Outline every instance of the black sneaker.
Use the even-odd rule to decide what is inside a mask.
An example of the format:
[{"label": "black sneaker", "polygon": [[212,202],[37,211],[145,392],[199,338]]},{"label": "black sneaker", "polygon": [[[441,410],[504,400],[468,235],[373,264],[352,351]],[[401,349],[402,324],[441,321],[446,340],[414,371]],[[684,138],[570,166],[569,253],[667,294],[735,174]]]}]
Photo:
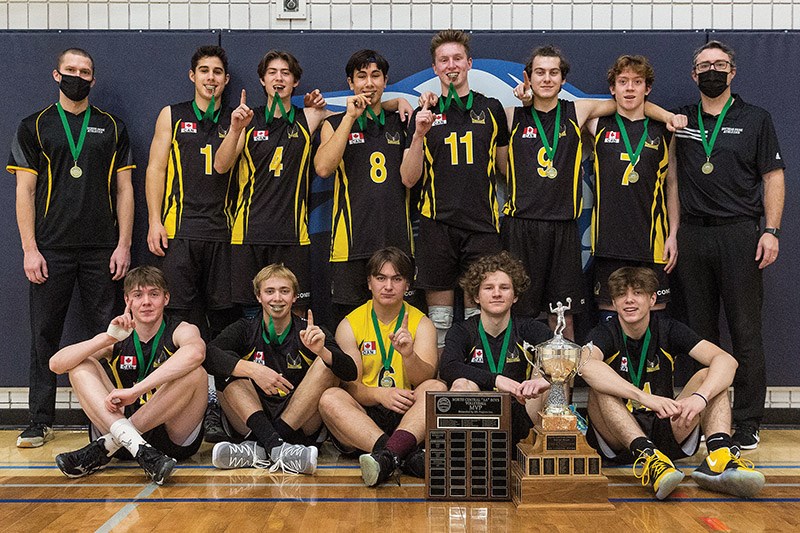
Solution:
[{"label": "black sneaker", "polygon": [[732,442],[741,449],[746,450],[752,450],[757,448],[760,441],[759,430],[750,426],[742,426],[737,428],[732,437]]},{"label": "black sneaker", "polygon": [[31,424],[24,430],[20,434],[17,439],[16,446],[20,448],[31,448],[40,447],[54,438],[54,432],[52,428],[44,424]]},{"label": "black sneaker", "polygon": [[359,458],[363,482],[370,487],[379,485],[387,481],[398,468],[399,461],[396,455],[387,449],[382,450],[368,454],[362,454]]},{"label": "black sneaker", "polygon": [[57,465],[64,475],[71,478],[79,478],[93,473],[106,467],[112,458],[108,455],[104,445],[104,439],[101,437],[82,448],[74,451],[58,454],[55,459]]},{"label": "black sneaker", "polygon": [[211,443],[217,443],[231,440],[230,437],[223,427],[222,416],[222,411],[218,402],[209,402],[204,418],[204,441]]},{"label": "black sneaker", "polygon": [[424,479],[426,474],[425,470],[426,458],[424,448],[419,447],[405,458],[400,465],[400,469],[404,474],[415,477]]},{"label": "black sneaker", "polygon": [[136,455],[136,460],[146,473],[156,484],[161,485],[171,474],[177,462],[176,460],[168,456],[148,445],[141,445]]}]

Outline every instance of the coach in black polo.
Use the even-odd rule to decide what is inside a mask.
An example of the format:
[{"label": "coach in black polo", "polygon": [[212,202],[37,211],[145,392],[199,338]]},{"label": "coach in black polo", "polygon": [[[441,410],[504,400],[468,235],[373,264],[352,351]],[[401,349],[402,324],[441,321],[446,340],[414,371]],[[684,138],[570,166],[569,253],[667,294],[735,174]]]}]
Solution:
[{"label": "coach in black polo", "polygon": [[681,224],[678,234],[679,257],[676,274],[686,300],[689,325],[702,337],[718,345],[720,298],[723,304],[732,340],[733,354],[739,364],[734,383],[733,422],[737,429],[732,439],[744,449],[755,449],[759,443],[758,430],[763,414],[766,391],[766,378],[761,326],[761,312],[763,297],[762,270],[778,259],[780,226],[784,202],[784,165],[770,113],[746,102],[731,92],[730,84],[736,74],[735,56],[731,48],[717,41],[710,41],[694,53],[692,75],[700,90],[700,102],[677,111],[688,116],[688,127],[675,135],[675,150],[670,150],[670,171],[677,171],[681,207]]},{"label": "coach in black polo", "polygon": [[93,333],[104,330],[112,317],[115,286],[114,281],[124,278],[129,266],[133,215],[132,165],[128,137],[124,124],[113,116],[89,104],[88,94],[95,81],[93,60],[85,50],[71,48],[61,53],[52,75],[60,90],[58,102],[22,120],[13,142],[7,170],[16,175],[16,211],[24,257],[24,271],[30,283],[31,347],[29,405],[31,425],[18,436],[17,447],[38,447],[53,438],[52,426],[55,413],[56,377],[47,364],[58,347],[75,283],[80,289],[85,322]]}]

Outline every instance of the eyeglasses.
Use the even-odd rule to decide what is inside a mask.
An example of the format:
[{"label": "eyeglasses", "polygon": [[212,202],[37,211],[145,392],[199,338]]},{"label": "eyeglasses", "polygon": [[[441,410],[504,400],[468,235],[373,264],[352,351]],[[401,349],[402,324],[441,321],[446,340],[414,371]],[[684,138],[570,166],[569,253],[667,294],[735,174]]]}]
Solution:
[{"label": "eyeglasses", "polygon": [[707,61],[697,63],[695,66],[695,70],[699,73],[705,72],[711,70],[712,68],[717,71],[727,71],[734,66],[732,64],[729,60],[719,60],[711,62]]}]

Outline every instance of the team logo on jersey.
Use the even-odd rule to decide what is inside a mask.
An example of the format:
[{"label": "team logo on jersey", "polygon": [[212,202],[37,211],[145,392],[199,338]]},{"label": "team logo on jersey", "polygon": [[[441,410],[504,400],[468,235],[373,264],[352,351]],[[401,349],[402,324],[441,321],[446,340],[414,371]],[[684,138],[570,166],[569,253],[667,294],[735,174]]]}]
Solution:
[{"label": "team logo on jersey", "polygon": [[262,351],[256,351],[253,358],[253,362],[266,366],[265,360],[264,357],[264,352]]},{"label": "team logo on jersey", "polygon": [[350,145],[357,144],[361,144],[365,143],[365,137],[363,132],[352,132],[350,134],[348,144]]},{"label": "team logo on jersey", "polygon": [[299,132],[297,124],[291,124],[287,130],[287,137],[290,138],[299,138]]},{"label": "team logo on jersey", "polygon": [[661,137],[651,138],[650,139],[649,135],[645,143],[645,147],[658,150],[657,149],[659,148],[661,141]]},{"label": "team logo on jersey", "polygon": [[389,145],[400,145],[400,134],[401,133],[397,132],[393,134],[389,132],[386,132],[385,135],[386,140]]},{"label": "team logo on jersey", "polygon": [[91,127],[87,127],[87,133],[99,134],[103,134],[105,130],[105,128]]},{"label": "team logo on jersey", "polygon": [[222,139],[223,139],[227,136],[228,130],[229,129],[224,128],[221,126],[219,126],[218,129],[218,137]]},{"label": "team logo on jersey", "polygon": [[470,110],[470,114],[471,120],[473,124],[485,124],[486,121],[485,116],[485,111],[482,110],[479,114],[474,111],[475,110]]},{"label": "team logo on jersey", "polygon": [[516,363],[520,362],[520,357],[518,351],[515,349],[508,352],[507,353],[506,358],[506,362],[511,363]]},{"label": "team logo on jersey", "polygon": [[482,349],[474,349],[473,354],[470,362],[473,363],[484,363],[484,353]]},{"label": "team logo on jersey", "polygon": [[137,370],[137,360],[136,356],[124,356],[124,355],[120,357],[120,364],[119,366],[121,370]]},{"label": "team logo on jersey", "polygon": [[628,360],[626,356],[621,357],[620,371],[625,372],[629,371],[628,366]]},{"label": "team logo on jersey", "polygon": [[605,143],[619,143],[620,141],[620,133],[615,131],[606,131],[605,137],[604,140]]},{"label": "team logo on jersey", "polygon": [[565,123],[562,123],[561,126],[559,133],[559,138],[564,137],[566,137],[567,133],[567,128]]},{"label": "team logo on jersey", "polygon": [[433,116],[433,121],[432,126],[445,125],[447,124],[446,114],[443,113],[439,114],[434,113]]},{"label": "team logo on jersey", "polygon": [[362,349],[361,354],[364,355],[376,355],[376,341],[364,341],[362,345]]},{"label": "team logo on jersey", "polygon": [[188,133],[197,134],[197,122],[190,122],[182,121],[180,125],[180,133]]},{"label": "team logo on jersey", "polygon": [[267,141],[269,138],[269,130],[254,130],[253,133],[253,140],[254,142],[261,141]]},{"label": "team logo on jersey", "polygon": [[287,369],[293,370],[302,369],[302,359],[300,354],[287,354]]},{"label": "team logo on jersey", "polygon": [[725,134],[739,135],[743,132],[743,128],[727,127],[721,127],[721,132]]},{"label": "team logo on jersey", "polygon": [[538,136],[537,128],[532,126],[528,126],[526,127],[525,127],[522,134],[522,138],[529,138],[536,139]]}]

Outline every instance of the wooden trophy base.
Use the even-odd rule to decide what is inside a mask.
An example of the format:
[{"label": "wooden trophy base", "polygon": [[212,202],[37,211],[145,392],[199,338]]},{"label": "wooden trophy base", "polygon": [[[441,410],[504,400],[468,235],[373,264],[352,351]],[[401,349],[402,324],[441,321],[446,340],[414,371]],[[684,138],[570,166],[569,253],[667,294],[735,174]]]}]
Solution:
[{"label": "wooden trophy base", "polygon": [[536,439],[526,439],[517,445],[516,461],[512,464],[512,498],[517,507],[527,509],[565,508],[591,510],[613,510],[614,506],[608,500],[608,478],[601,473],[600,457],[586,442],[585,438],[576,428],[576,418],[571,415],[560,416],[542,415],[542,423],[534,428]]}]

